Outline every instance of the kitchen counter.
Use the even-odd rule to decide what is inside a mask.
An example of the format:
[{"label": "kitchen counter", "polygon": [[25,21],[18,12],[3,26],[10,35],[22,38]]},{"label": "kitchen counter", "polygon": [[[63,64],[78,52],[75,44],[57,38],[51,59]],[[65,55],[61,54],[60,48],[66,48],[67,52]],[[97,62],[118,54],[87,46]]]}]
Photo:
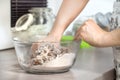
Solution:
[{"label": "kitchen counter", "polygon": [[77,59],[74,65],[70,70],[70,71],[64,73],[48,74],[32,74],[24,72],[25,71],[21,69],[17,61],[16,55],[15,54],[15,50],[13,49],[6,50],[2,51],[0,51],[0,80],[114,80],[114,66],[113,59],[112,48],[91,48],[89,49],[80,49],[79,53],[78,54]]}]

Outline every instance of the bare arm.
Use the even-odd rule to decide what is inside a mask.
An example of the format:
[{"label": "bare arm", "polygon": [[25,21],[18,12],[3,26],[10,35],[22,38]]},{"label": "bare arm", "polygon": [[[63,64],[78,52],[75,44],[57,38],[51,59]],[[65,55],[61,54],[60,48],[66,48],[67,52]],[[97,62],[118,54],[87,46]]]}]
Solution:
[{"label": "bare arm", "polygon": [[[88,0],[63,0],[62,4],[58,13],[52,29],[48,36],[44,39],[40,40],[42,39],[38,40],[39,42],[44,41],[50,41],[51,43],[51,41],[55,42],[53,41],[58,42],[59,42],[63,33],[68,26],[79,14],[85,6],[87,4]],[[35,42],[32,46],[32,50],[35,51],[38,47],[40,44],[36,43]]]},{"label": "bare arm", "polygon": [[108,33],[108,35],[106,37],[106,45],[109,46],[120,46],[120,29],[116,29]]},{"label": "bare arm", "polygon": [[77,31],[75,36],[75,40],[80,40],[81,39],[96,47],[107,47],[116,46],[120,46],[120,29],[117,29],[110,32],[105,31],[98,26],[93,20],[87,20]]},{"label": "bare arm", "polygon": [[80,13],[85,6],[89,0],[63,0],[62,4],[58,13],[53,27],[49,35],[54,36],[55,37],[57,41],[59,41],[62,35],[65,30],[69,25]]}]

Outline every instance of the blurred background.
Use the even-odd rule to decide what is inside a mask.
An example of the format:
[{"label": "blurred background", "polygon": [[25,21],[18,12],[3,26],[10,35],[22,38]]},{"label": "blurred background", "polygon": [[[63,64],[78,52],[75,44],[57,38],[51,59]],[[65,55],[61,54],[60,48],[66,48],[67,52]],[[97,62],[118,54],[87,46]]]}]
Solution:
[{"label": "blurred background", "polygon": [[[15,24],[18,18],[24,14],[28,13],[28,9],[30,9],[32,7],[48,7],[52,9],[53,10],[53,14],[56,16],[57,13],[62,2],[62,0],[1,0],[0,5],[0,11],[1,9],[0,14],[0,50],[9,49],[7,48],[12,48],[13,46],[11,38],[11,32],[10,28],[15,26]],[[113,9],[113,4],[115,0],[89,0],[89,2],[85,8],[78,17],[77,17],[66,31],[67,34],[71,34],[72,33],[68,33],[72,31],[74,24],[77,20],[81,19],[81,17],[85,17],[92,16],[96,15],[97,13],[105,15],[105,14],[110,12],[111,14]]]}]

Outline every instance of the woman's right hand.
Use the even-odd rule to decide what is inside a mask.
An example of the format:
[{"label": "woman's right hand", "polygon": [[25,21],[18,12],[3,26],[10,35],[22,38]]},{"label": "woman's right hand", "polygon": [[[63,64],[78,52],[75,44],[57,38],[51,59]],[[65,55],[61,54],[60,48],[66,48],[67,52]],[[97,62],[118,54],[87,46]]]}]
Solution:
[{"label": "woman's right hand", "polygon": [[42,42],[45,42],[54,43],[55,46],[58,46],[60,41],[60,39],[59,39],[53,35],[49,35],[44,38],[40,39],[33,43],[31,48],[34,52],[38,49]]}]

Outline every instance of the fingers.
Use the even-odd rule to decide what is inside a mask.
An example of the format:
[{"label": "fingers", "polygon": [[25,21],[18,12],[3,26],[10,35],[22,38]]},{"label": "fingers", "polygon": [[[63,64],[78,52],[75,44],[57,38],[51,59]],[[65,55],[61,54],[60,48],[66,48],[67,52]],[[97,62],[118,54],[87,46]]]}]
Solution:
[{"label": "fingers", "polygon": [[38,46],[38,44],[37,43],[33,43],[31,47],[31,50],[35,52],[37,50]]},{"label": "fingers", "polygon": [[49,37],[48,35],[47,37],[40,39],[39,38],[36,42],[32,43],[31,49],[33,53],[34,52],[39,49],[42,45],[49,43],[52,45],[52,43],[55,47],[59,47],[60,45],[60,43],[59,42],[55,40],[53,36],[51,37],[52,36]]},{"label": "fingers", "polygon": [[78,41],[79,40],[81,39],[85,41],[94,46],[100,46],[104,37],[102,36],[105,36],[106,32],[99,27],[93,20],[88,20],[76,31],[75,38],[74,39]]},{"label": "fingers", "polygon": [[31,47],[32,51],[34,51],[35,52],[41,44],[43,42],[48,42],[44,40],[46,40],[44,36],[42,39],[37,38],[39,39],[35,42],[33,42]]},{"label": "fingers", "polygon": [[81,39],[80,32],[81,31],[77,31],[75,35],[74,40],[79,41]]},{"label": "fingers", "polygon": [[74,40],[79,41],[80,39],[83,40],[84,38],[84,34],[86,33],[87,27],[85,22],[76,32]]}]

